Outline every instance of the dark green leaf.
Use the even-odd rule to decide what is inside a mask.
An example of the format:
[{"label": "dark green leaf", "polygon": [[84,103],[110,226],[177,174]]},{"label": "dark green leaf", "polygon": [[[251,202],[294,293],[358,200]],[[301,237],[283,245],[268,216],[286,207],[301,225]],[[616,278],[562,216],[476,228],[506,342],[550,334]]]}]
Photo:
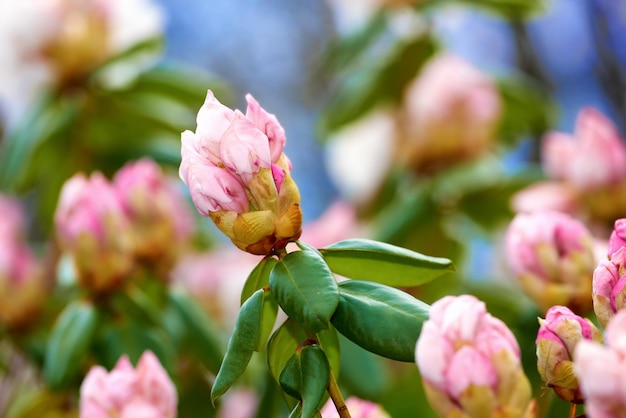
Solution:
[{"label": "dark green leaf", "polygon": [[278,312],[278,304],[270,291],[268,291],[263,293],[263,305],[261,317],[261,322],[259,326],[259,335],[255,350],[259,352],[263,351],[275,325]]},{"label": "dark green leaf", "polygon": [[295,352],[286,363],[279,377],[279,382],[282,389],[289,395],[298,400],[302,400],[302,373],[300,352]]},{"label": "dark green leaf", "polygon": [[278,261],[274,258],[265,258],[260,262],[255,267],[249,275],[244,285],[241,296],[241,305],[255,292],[265,286],[269,285],[269,279],[271,270],[272,270]]},{"label": "dark green leaf", "polygon": [[403,248],[382,242],[364,239],[351,239],[332,244],[320,250],[325,260],[332,271],[338,274],[351,278],[374,281],[392,286],[416,286],[430,281],[446,273],[454,270],[452,263],[449,259],[428,256]]},{"label": "dark green leaf", "polygon": [[90,302],[82,301],[75,301],[66,306],[54,325],[47,346],[44,367],[44,377],[49,387],[54,390],[66,388],[76,378],[99,325],[98,311]]},{"label": "dark green leaf", "polygon": [[329,362],[324,352],[320,346],[316,345],[308,345],[302,348],[300,355],[302,383],[301,387],[302,401],[302,418],[308,418],[313,417],[326,395],[326,390],[330,380],[330,367]]},{"label": "dark green leaf", "polygon": [[304,326],[309,332],[316,333],[330,327],[330,318],[338,305],[338,295],[337,284],[330,270],[324,260],[316,251],[297,251],[288,254],[280,261],[276,265],[270,273],[270,287],[273,295],[286,314]]},{"label": "dark green leaf", "polygon": [[212,388],[211,393],[211,399],[213,403],[218,398],[229,389],[232,384],[237,380],[245,370],[251,358],[257,344],[259,337],[261,319],[263,304],[263,290],[258,290],[245,302],[241,308],[222,363]]},{"label": "dark green leaf", "polygon": [[[288,361],[294,353],[299,345],[307,339],[306,332],[292,320],[288,319],[273,334],[268,344],[267,357],[268,366],[272,375],[277,383],[279,382],[280,374]],[[334,328],[317,333],[317,337],[320,345],[323,349],[336,376],[340,368],[339,343],[337,333]]]},{"label": "dark green leaf", "polygon": [[424,321],[428,319],[429,306],[410,295],[397,289],[372,282],[349,280],[340,284],[340,303],[332,319],[333,325],[345,336],[355,343],[367,350],[385,357],[400,361],[413,362],[416,343]]},{"label": "dark green leaf", "polygon": [[181,318],[181,322],[184,326],[186,330],[185,334],[189,337],[188,340],[192,345],[190,348],[196,353],[204,365],[213,373],[217,373],[223,357],[223,343],[219,333],[205,312],[199,307],[195,301],[184,294],[180,292],[173,292],[169,295],[172,306]]}]

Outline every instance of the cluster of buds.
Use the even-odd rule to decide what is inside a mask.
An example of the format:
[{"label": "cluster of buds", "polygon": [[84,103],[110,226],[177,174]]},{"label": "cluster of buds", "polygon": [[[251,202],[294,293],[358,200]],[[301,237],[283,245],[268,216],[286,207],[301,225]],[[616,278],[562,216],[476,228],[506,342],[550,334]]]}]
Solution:
[{"label": "cluster of buds", "polygon": [[25,328],[33,319],[43,304],[46,292],[43,273],[25,239],[25,223],[23,213],[17,201],[5,196],[0,195],[0,324],[9,329]]},{"label": "cluster of buds", "polygon": [[198,211],[204,216],[210,216],[219,229],[228,236],[238,248],[256,255],[267,255],[282,249],[290,242],[297,240],[301,233],[302,216],[299,191],[291,176],[291,163],[283,152],[286,139],[284,130],[274,115],[265,111],[251,95],[247,95],[247,109],[245,115],[238,110],[234,110],[222,105],[209,90],[206,99],[197,116],[197,128],[195,132],[185,131],[182,135],[182,160],[180,168],[180,177],[189,188],[192,199]]},{"label": "cluster of buds", "polygon": [[123,418],[152,417],[157,418],[176,418],[178,401],[176,389],[168,375],[155,355],[149,351],[145,351],[134,369],[127,356],[121,357],[111,372],[107,372],[102,366],[93,366],[82,383],[80,390],[80,418],[118,417]]},{"label": "cluster of buds", "polygon": [[[611,221],[622,215],[626,209],[626,146],[613,123],[594,108],[583,108],[578,115],[573,135],[560,132],[551,132],[544,137],[542,143],[542,166],[550,181],[533,187],[533,192],[524,191],[514,199],[515,210],[523,210],[529,207],[545,209],[552,209],[583,214],[588,218],[602,222]],[[542,200],[541,191],[549,188],[550,197]]]},{"label": "cluster of buds", "polygon": [[539,319],[540,326],[536,341],[537,348],[538,370],[542,378],[546,383],[548,387],[552,388],[559,397],[565,401],[578,404],[582,403],[584,399],[580,391],[578,380],[574,372],[574,365],[573,361],[575,350],[579,342],[583,340],[589,340],[602,343],[603,339],[601,332],[594,326],[592,322],[575,314],[568,308],[561,306],[554,306],[548,310],[545,319]]},{"label": "cluster of buds", "polygon": [[429,319],[424,324],[416,346],[416,362],[422,376],[427,397],[432,407],[443,417],[483,418],[488,417],[533,417],[535,412],[535,404],[531,397],[531,386],[523,371],[520,359],[520,349],[514,336],[504,323],[487,312],[484,303],[472,296],[465,295],[457,297],[446,296],[432,305]]},{"label": "cluster of buds", "polygon": [[[9,113],[19,113],[14,107],[24,107],[24,100],[36,96],[40,89],[52,86],[73,86],[92,70],[112,57],[142,41],[161,35],[163,23],[162,12],[152,0],[30,0],[26,2],[17,2],[10,0],[0,0],[1,15],[0,20],[0,49],[3,53],[3,67],[0,71],[0,97]],[[144,66],[145,54],[140,61],[126,59],[123,64],[118,63],[113,77],[125,77],[139,66]]]},{"label": "cluster of buds", "polygon": [[612,254],[610,260],[604,260],[599,263],[593,274],[593,289],[592,294],[594,310],[600,324],[605,328],[612,317],[620,310],[626,308],[626,247],[620,247],[617,251]]},{"label": "cluster of buds", "polygon": [[61,248],[72,255],[79,280],[84,287],[95,293],[106,293],[119,287],[141,261],[158,273],[166,272],[172,267],[181,247],[189,240],[191,231],[191,215],[185,206],[183,196],[153,161],[146,159],[124,166],[116,176],[114,182],[110,182],[100,173],[93,173],[89,178],[78,173],[63,185],[55,216],[57,235]]},{"label": "cluster of buds", "polygon": [[582,223],[566,214],[549,211],[540,211],[528,213],[521,213],[515,216],[508,229],[506,236],[506,255],[512,271],[518,279],[523,289],[535,302],[544,313],[552,306],[559,305],[567,306],[577,313],[583,314],[589,312],[592,307],[591,291],[593,271],[597,264],[593,239],[590,233]]},{"label": "cluster of buds", "polygon": [[574,354],[574,370],[580,383],[580,389],[585,399],[585,408],[587,416],[591,418],[614,418],[623,417],[626,410],[626,361],[626,311],[620,311],[611,319],[606,328],[605,333],[606,346],[594,341],[584,340],[580,341]]},{"label": "cluster of buds", "polygon": [[416,80],[407,87],[404,97],[404,115],[401,121],[401,128],[399,154],[412,167],[421,172],[430,172],[452,164],[473,159],[485,153],[493,142],[502,112],[502,103],[495,83],[486,75],[463,60],[448,53],[441,53],[427,63]]}]

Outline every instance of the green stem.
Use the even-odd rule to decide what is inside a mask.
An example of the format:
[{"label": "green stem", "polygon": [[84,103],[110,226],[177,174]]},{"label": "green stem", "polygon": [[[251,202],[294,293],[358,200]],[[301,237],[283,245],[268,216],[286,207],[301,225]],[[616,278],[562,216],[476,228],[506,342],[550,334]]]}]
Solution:
[{"label": "green stem", "polygon": [[346,405],[337,383],[333,374],[331,370],[329,385],[327,390],[339,414],[339,418],[351,418],[350,413]]}]

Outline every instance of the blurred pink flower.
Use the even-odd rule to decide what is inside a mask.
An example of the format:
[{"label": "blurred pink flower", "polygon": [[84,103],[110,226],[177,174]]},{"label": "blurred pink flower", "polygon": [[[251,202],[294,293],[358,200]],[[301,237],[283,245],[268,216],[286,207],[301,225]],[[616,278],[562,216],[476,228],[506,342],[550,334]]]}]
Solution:
[{"label": "blurred pink flower", "polygon": [[80,418],[173,418],[177,417],[177,392],[171,380],[155,355],[149,351],[145,351],[141,357],[135,369],[126,356],[120,358],[113,370],[108,372],[100,366],[93,366],[82,383],[80,390]]},{"label": "blurred pink flower", "polygon": [[308,244],[318,249],[338,241],[352,238],[363,237],[366,233],[365,229],[357,223],[357,219],[356,208],[347,202],[337,201],[328,207],[324,213],[314,221],[306,223],[303,227],[301,239]]},{"label": "blurred pink flower", "polygon": [[128,220],[125,214],[120,197],[117,192],[101,173],[93,173],[89,179],[82,174],[78,174],[71,178],[63,185],[54,217],[57,235],[61,249],[71,254],[73,257],[79,280],[86,288],[96,292],[109,291],[119,286],[133,266],[132,250],[132,242]]},{"label": "blurred pink flower", "polygon": [[[155,2],[148,0],[30,0],[26,2],[7,0],[0,0],[0,60],[3,64],[0,68],[0,109],[8,120],[6,125],[13,126],[37,96],[46,88],[75,84],[90,71],[106,60],[142,41],[162,35],[163,17]],[[131,56],[111,66],[100,74],[99,80],[107,84],[125,82],[154,59],[155,53]]]},{"label": "blurred pink flower", "polygon": [[221,398],[221,403],[218,409],[218,418],[254,418],[256,415],[259,402],[259,398],[253,390],[241,388],[237,388],[231,389]]},{"label": "blurred pink flower", "polygon": [[181,250],[189,244],[193,231],[193,216],[184,196],[173,179],[168,178],[154,161],[145,158],[138,161],[128,163],[117,172],[113,181],[113,186],[120,196],[121,202],[128,219],[133,236],[133,253],[141,259],[160,266],[163,270],[168,271],[173,265]]},{"label": "blurred pink flower", "polygon": [[430,171],[454,163],[471,159],[483,154],[490,146],[495,137],[502,110],[502,103],[495,83],[487,76],[459,57],[443,52],[435,56],[425,65],[418,78],[407,87],[404,96],[405,116],[403,122],[404,131],[402,135],[399,155],[420,171]]},{"label": "blurred pink flower", "polygon": [[613,254],[621,248],[626,246],[626,218],[619,218],[614,223],[614,228],[610,235],[608,247],[608,257],[611,258]]},{"label": "blurred pink flower", "polygon": [[592,322],[573,313],[569,308],[562,306],[553,306],[547,312],[545,319],[539,319],[540,326],[536,340],[537,349],[538,371],[548,387],[553,389],[560,398],[568,402],[583,403],[583,398],[579,388],[579,384],[573,371],[573,357],[577,344],[583,339],[596,341],[601,343],[603,339],[601,333]]},{"label": "blurred pink flower", "polygon": [[18,201],[0,194],[0,323],[10,329],[27,326],[33,321],[43,304],[47,289],[42,270],[25,239],[25,230],[24,215]]},{"label": "blurred pink flower", "polygon": [[416,362],[422,376],[427,397],[432,407],[444,417],[533,417],[534,404],[531,400],[531,388],[520,363],[520,350],[514,336],[503,322],[487,313],[484,303],[469,295],[447,296],[431,305],[430,318],[423,325],[416,347]]},{"label": "blurred pink flower", "polygon": [[544,313],[550,307],[556,305],[564,305],[582,314],[591,310],[591,298],[592,274],[596,264],[593,239],[590,233],[582,223],[566,214],[548,211],[521,213],[515,216],[507,231],[505,247],[508,263],[513,273],[520,282],[523,289],[537,304]]},{"label": "blurred pink flower", "polygon": [[564,183],[558,182],[537,182],[521,190],[512,197],[511,206],[515,213],[526,213],[540,211],[555,211],[574,215],[580,208],[579,197],[574,189]]},{"label": "blurred pink flower", "polygon": [[[390,415],[379,405],[375,403],[352,396],[346,399],[345,403],[349,411],[352,418],[390,418]],[[333,402],[329,399],[320,412],[322,418],[339,418],[339,415]]]},{"label": "blurred pink flower", "polygon": [[580,341],[574,354],[574,369],[580,383],[580,389],[585,398],[586,415],[590,418],[621,418],[625,416],[626,406],[626,393],[624,389],[626,385],[626,311],[620,311],[609,321],[605,334],[606,346],[586,340]]},{"label": "blurred pink flower", "polygon": [[595,109],[588,107],[580,111],[573,136],[558,132],[553,132],[546,135],[543,141],[542,152],[544,169],[549,177],[558,180],[565,180],[581,190],[592,189],[616,184],[626,178],[626,147],[612,122]]},{"label": "blurred pink flower", "polygon": [[613,253],[610,260],[604,260],[600,262],[594,271],[593,276],[593,285],[592,294],[594,311],[600,324],[605,327],[612,317],[620,310],[626,307],[626,247],[620,247],[617,251]]},{"label": "blurred pink flower", "polygon": [[291,163],[282,151],[285,144],[284,131],[273,114],[267,113],[249,94],[246,116],[238,110],[232,110],[221,104],[209,89],[206,99],[197,116],[196,132],[186,131],[182,133],[181,163],[179,173],[181,178],[189,188],[192,199],[198,211],[205,216],[210,216],[221,231],[225,233],[238,248],[257,255],[268,255],[297,239],[301,232],[302,215],[299,204],[300,196],[297,187],[291,177]]}]

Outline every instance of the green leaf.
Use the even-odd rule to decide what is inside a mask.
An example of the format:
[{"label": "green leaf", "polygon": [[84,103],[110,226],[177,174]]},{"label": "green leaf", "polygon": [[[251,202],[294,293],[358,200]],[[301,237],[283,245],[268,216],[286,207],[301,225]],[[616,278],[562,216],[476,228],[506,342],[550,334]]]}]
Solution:
[{"label": "green leaf", "polygon": [[227,349],[225,356],[215,380],[211,392],[211,399],[214,404],[216,399],[226,392],[245,370],[258,343],[263,302],[263,290],[258,290],[245,302],[241,308],[232,334]]},{"label": "green leaf", "polygon": [[[307,339],[306,333],[293,319],[288,319],[274,332],[268,344],[267,357],[268,369],[278,384],[280,381],[280,375],[286,364],[296,350],[299,345]],[[323,331],[317,334],[319,344],[323,349],[336,376],[340,368],[339,342],[337,333],[335,328]]]},{"label": "green leaf", "polygon": [[452,262],[448,259],[428,256],[403,248],[382,242],[364,239],[351,239],[332,244],[320,250],[331,271],[350,278],[373,281],[391,286],[403,286],[407,287],[420,285],[430,281],[446,273],[454,270]]},{"label": "green leaf", "polygon": [[278,304],[270,291],[263,292],[263,304],[261,317],[261,321],[259,327],[259,334],[257,343],[254,351],[262,352],[263,351],[275,325],[278,312]]},{"label": "green leaf", "polygon": [[330,327],[330,318],[337,307],[339,296],[336,282],[329,268],[322,257],[314,251],[297,251],[288,254],[276,264],[270,274],[270,287],[273,294],[278,303],[288,316],[304,326],[310,333],[316,333]]},{"label": "green leaf", "polygon": [[317,345],[306,345],[300,351],[296,351],[287,362],[280,375],[280,384],[287,394],[302,401],[301,416],[308,418],[314,416],[325,399],[327,386],[330,380],[330,366],[327,358],[321,347]]},{"label": "green leaf", "polygon": [[241,305],[254,293],[265,286],[269,285],[269,279],[271,270],[272,270],[278,261],[274,258],[268,257],[270,258],[265,258],[260,262],[255,267],[249,275],[244,285],[241,296]]},{"label": "green leaf", "polygon": [[423,323],[429,316],[429,306],[409,294],[394,288],[372,282],[349,280],[339,284],[340,294],[340,303],[332,319],[333,324],[341,334],[365,349],[381,356],[400,361],[413,362],[416,343]]},{"label": "green leaf", "polygon": [[77,376],[97,330],[99,322],[99,315],[97,310],[90,302],[82,301],[75,301],[66,306],[54,325],[47,345],[43,372],[46,383],[53,390],[63,389],[69,386]]},{"label": "green leaf", "polygon": [[383,358],[368,351],[362,348],[340,334],[341,356],[341,364],[342,388],[358,397],[366,399],[377,399],[389,386],[391,382],[390,370],[387,368]]},{"label": "green leaf", "polygon": [[196,352],[197,355],[204,365],[213,373],[217,373],[223,357],[223,344],[221,336],[208,316],[198,305],[195,301],[183,293],[179,292],[171,292],[170,297],[171,305],[178,314],[186,331],[187,340],[192,344],[189,348]]},{"label": "green leaf", "polygon": [[309,418],[314,416],[325,397],[330,378],[330,367],[329,362],[322,348],[317,345],[309,345],[302,348],[300,355],[301,365],[302,387],[302,417]]}]

